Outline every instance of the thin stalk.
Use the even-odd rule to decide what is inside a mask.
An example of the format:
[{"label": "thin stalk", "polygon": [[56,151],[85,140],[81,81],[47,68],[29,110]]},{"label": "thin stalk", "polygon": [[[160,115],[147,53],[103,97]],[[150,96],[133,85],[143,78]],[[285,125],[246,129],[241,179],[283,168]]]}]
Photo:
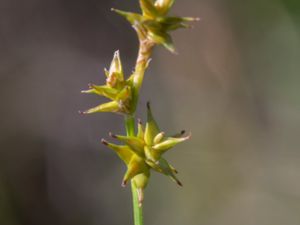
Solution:
[{"label": "thin stalk", "polygon": [[[148,40],[145,35],[139,32],[139,37],[140,41],[139,50],[134,73],[133,81],[134,85],[133,100],[133,107],[132,114],[125,116],[125,125],[127,136],[135,136],[135,113],[139,97],[139,92],[143,82],[145,72],[148,66],[154,44]],[[131,180],[131,187],[133,202],[133,207],[134,225],[143,225],[143,206],[139,204],[138,193],[134,183]]]},{"label": "thin stalk", "polygon": [[154,45],[152,42],[146,39],[142,40],[140,40],[140,43],[138,55],[135,68],[134,75],[134,82],[137,89],[137,91],[139,91],[142,85],[145,72],[148,66],[151,56]]},{"label": "thin stalk", "polygon": [[135,117],[131,115],[126,115],[125,118],[125,124],[126,132],[127,136],[134,136],[135,132]]},{"label": "thin stalk", "polygon": [[132,193],[133,207],[134,221],[134,225],[143,225],[143,206],[139,206],[137,190],[133,182],[131,180],[131,189]]},{"label": "thin stalk", "polygon": [[139,94],[143,81],[145,72],[147,68],[150,61],[152,52],[154,45],[153,43],[145,38],[140,34],[139,37],[140,40],[139,49],[138,55],[133,76],[133,82],[134,86],[133,95],[133,101],[132,99],[133,105],[132,112],[135,113],[137,105],[139,98]]},{"label": "thin stalk", "polygon": [[[133,182],[131,180],[131,187],[133,203],[133,211],[134,221],[134,225],[143,225],[143,210],[142,206],[139,206],[139,202],[138,197],[137,190]],[[133,136],[135,131],[135,117],[133,116],[126,116],[125,119],[125,125],[127,136]]]}]

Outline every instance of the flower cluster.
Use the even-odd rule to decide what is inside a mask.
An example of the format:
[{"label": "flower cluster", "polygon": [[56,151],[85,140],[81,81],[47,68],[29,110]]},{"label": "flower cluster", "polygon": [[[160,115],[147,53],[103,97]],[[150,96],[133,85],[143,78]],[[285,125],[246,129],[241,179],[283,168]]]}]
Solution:
[{"label": "flower cluster", "polygon": [[[146,187],[152,170],[156,171],[169,177],[179,185],[183,186],[176,176],[177,172],[175,168],[169,164],[167,160],[163,158],[163,154],[176,145],[189,139],[191,135],[184,135],[184,131],[172,136],[167,136],[159,128],[152,114],[149,102],[147,105],[147,120],[145,128],[139,120],[137,133],[134,132],[134,123],[135,113],[139,97],[139,92],[142,85],[145,72],[149,65],[151,57],[152,50],[155,45],[162,45],[175,54],[175,50],[172,39],[169,32],[181,28],[186,28],[190,27],[189,22],[199,20],[198,18],[168,16],[169,11],[175,0],[139,0],[142,12],[141,14],[112,9],[127,19],[136,30],[140,43],[139,51],[134,72],[125,80],[121,61],[119,51],[115,51],[109,70],[104,70],[107,82],[103,85],[99,85],[89,84],[89,89],[81,92],[84,93],[90,93],[106,97],[109,101],[87,110],[79,113],[88,114],[98,112],[111,112],[123,114],[126,120],[127,136],[117,135],[110,133],[111,137],[116,139],[122,143],[121,145],[114,144],[102,139],[102,143],[117,153],[127,166],[127,170],[123,178],[122,186],[126,186],[129,180],[132,182],[132,190],[137,192],[139,205],[141,206],[143,201],[144,191]],[[134,202],[137,202],[135,194]]]},{"label": "flower cluster", "polygon": [[177,178],[175,174],[177,173],[176,169],[167,162],[162,156],[167,151],[176,145],[190,138],[191,135],[183,136],[185,132],[183,131],[180,133],[167,138],[164,132],[161,132],[156,122],[153,117],[149,102],[147,105],[147,122],[145,128],[139,120],[137,134],[133,136],[124,136],[111,134],[109,135],[123,143],[123,145],[118,145],[110,143],[103,139],[102,138],[102,143],[109,147],[110,149],[114,150],[127,166],[127,171],[124,176],[122,183],[122,187],[126,185],[128,181],[132,179],[133,183],[137,189],[140,204],[142,204],[143,198],[143,191],[147,184],[150,176],[150,171],[151,169],[168,176],[179,185],[182,186],[181,182]]},{"label": "flower cluster", "polygon": [[104,70],[106,77],[106,84],[100,86],[92,84],[89,84],[89,89],[81,92],[84,93],[91,93],[106,97],[112,101],[102,104],[95,107],[82,112],[84,114],[88,114],[98,112],[112,112],[126,114],[130,114],[132,110],[131,106],[132,94],[133,87],[132,76],[131,76],[125,81],[119,51],[115,51],[109,70],[105,69]]},{"label": "flower cluster", "polygon": [[111,9],[127,19],[131,24],[137,32],[140,40],[143,41],[148,41],[154,44],[162,45],[170,51],[174,53],[176,52],[173,43],[171,36],[170,37],[169,32],[180,28],[187,28],[191,26],[186,22],[196,21],[200,18],[168,16],[168,12],[173,5],[176,0],[157,0],[154,2],[151,0],[140,0],[140,5],[142,12],[142,14],[127,12],[115,9]]}]

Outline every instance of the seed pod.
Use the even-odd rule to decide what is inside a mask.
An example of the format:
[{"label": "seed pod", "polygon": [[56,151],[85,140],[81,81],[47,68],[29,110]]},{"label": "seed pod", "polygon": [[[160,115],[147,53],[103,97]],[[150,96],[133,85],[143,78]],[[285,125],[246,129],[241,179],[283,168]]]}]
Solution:
[{"label": "seed pod", "polygon": [[146,187],[147,186],[150,175],[149,167],[142,158],[137,155],[131,150],[129,146],[120,146],[110,143],[103,139],[102,138],[102,143],[107,146],[118,154],[119,157],[123,160],[127,167],[127,170],[123,178],[122,182],[122,186],[125,187],[128,182],[128,181],[132,179],[133,183],[137,189],[138,193],[139,204],[140,206],[142,205],[143,197],[143,192]]},{"label": "seed pod", "polygon": [[148,183],[150,176],[150,171],[148,170],[147,172],[141,173],[137,175],[132,179],[134,187],[135,186],[137,190],[137,191],[139,206],[140,208],[142,205],[142,203],[144,199],[144,190],[146,187]]},{"label": "seed pod", "polygon": [[161,153],[161,154],[165,152],[173,147],[178,144],[187,140],[191,137],[191,134],[185,137],[177,138],[172,138],[174,137],[167,138],[162,142],[153,146],[153,149]]},{"label": "seed pod", "polygon": [[141,15],[136,13],[128,12],[112,8],[111,10],[115,12],[125,18],[129,21],[131,25],[134,25],[136,23],[141,23],[143,21],[144,17]]},{"label": "seed pod", "polygon": [[137,137],[132,136],[128,136],[114,135],[110,133],[110,136],[119,140],[120,141],[121,141],[132,149],[134,152],[142,157],[144,157],[144,144],[143,140]]},{"label": "seed pod", "polygon": [[117,153],[119,157],[123,160],[126,165],[128,165],[134,153],[132,151],[127,145],[121,146],[113,144],[108,142],[104,139],[102,139],[101,142]]},{"label": "seed pod", "polygon": [[103,96],[112,100],[115,99],[119,92],[118,90],[107,86],[107,85],[98,86],[93,84],[90,84],[89,87],[91,89],[87,90],[81,91],[81,93],[93,93],[98,95]]},{"label": "seed pod", "polygon": [[84,114],[89,114],[99,112],[119,112],[120,110],[119,103],[115,101],[110,101],[112,102],[105,103],[97,106],[93,108],[87,110],[82,113]]},{"label": "seed pod", "polygon": [[153,143],[155,145],[161,142],[165,135],[165,133],[163,132],[161,132],[155,136]]},{"label": "seed pod", "polygon": [[138,122],[138,128],[137,137],[143,140],[144,138],[144,128],[140,120]]},{"label": "seed pod", "polygon": [[109,71],[107,79],[107,85],[112,86],[110,87],[114,87],[119,83],[117,82],[122,82],[124,81],[124,77],[121,60],[120,59],[120,55],[119,51],[116,51],[114,54],[113,60],[112,60]]},{"label": "seed pod", "polygon": [[155,6],[157,10],[158,10],[161,15],[163,15],[167,14],[170,9],[173,5],[175,1],[176,0],[158,0],[155,2]]},{"label": "seed pod", "polygon": [[156,135],[160,132],[157,124],[153,117],[151,110],[150,104],[148,101],[147,106],[147,121],[145,131],[145,135],[144,140],[145,138],[145,143],[148,145],[152,145],[153,143],[153,141]]},{"label": "seed pod", "polygon": [[155,18],[155,17],[159,16],[159,14],[157,10],[152,1],[153,0],[140,0],[139,3],[140,1],[140,5],[143,15],[143,16],[151,18]]}]

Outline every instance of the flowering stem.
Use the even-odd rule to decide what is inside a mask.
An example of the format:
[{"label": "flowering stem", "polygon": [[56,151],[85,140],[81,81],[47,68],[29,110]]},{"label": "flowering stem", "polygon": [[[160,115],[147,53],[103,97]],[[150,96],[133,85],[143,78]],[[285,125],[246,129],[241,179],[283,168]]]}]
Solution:
[{"label": "flowering stem", "polygon": [[102,143],[117,153],[127,166],[127,170],[122,181],[122,186],[125,186],[131,179],[131,185],[133,204],[134,225],[143,225],[143,210],[142,205],[144,197],[144,191],[150,177],[150,170],[154,170],[168,176],[180,186],[182,185],[175,175],[177,172],[161,155],[169,149],[179,143],[189,139],[190,135],[185,137],[181,134],[170,137],[164,137],[164,132],[161,132],[153,118],[149,103],[147,106],[147,122],[145,128],[140,122],[136,134],[135,130],[135,115],[139,99],[140,92],[143,82],[145,73],[149,65],[151,57],[152,51],[155,45],[162,45],[174,53],[175,51],[169,31],[190,27],[187,23],[198,19],[187,17],[175,17],[166,15],[168,12],[175,0],[139,0],[140,5],[142,10],[142,14],[140,14],[113,9],[116,12],[127,19],[136,31],[139,39],[139,49],[134,72],[125,80],[119,51],[116,51],[111,64],[109,70],[105,69],[106,81],[106,85],[98,85],[90,84],[88,90],[82,91],[84,93],[91,93],[103,96],[111,100],[81,113],[86,114],[98,112],[112,112],[121,114],[125,114],[124,119],[127,136],[110,134],[111,137],[115,138],[126,145],[117,145],[102,139]]},{"label": "flowering stem", "polygon": [[[134,221],[134,225],[143,225],[143,210],[142,206],[139,206],[139,202],[138,197],[137,190],[132,180],[131,183],[131,187],[133,202],[133,211]],[[125,116],[125,125],[127,136],[133,136],[134,134],[135,121],[135,117],[133,116]]]},{"label": "flowering stem", "polygon": [[134,225],[143,225],[143,206],[139,206],[137,191],[136,187],[135,186],[131,180],[131,186],[133,202],[133,207],[134,221]]},{"label": "flowering stem", "polygon": [[[133,107],[132,114],[125,116],[125,125],[127,136],[135,136],[135,112],[139,97],[139,91],[142,85],[145,72],[147,68],[151,55],[154,44],[150,42],[145,38],[140,36],[140,43],[138,55],[135,68],[133,82],[134,82],[133,103]],[[142,205],[139,204],[138,194],[137,189],[131,180],[131,187],[133,202],[134,225],[143,225],[143,210]]]},{"label": "flowering stem", "polygon": [[145,72],[148,66],[154,45],[155,44],[146,39],[140,36],[140,42],[138,55],[135,68],[133,81],[134,85],[133,96],[133,114],[135,113],[139,97],[139,92],[143,82]]},{"label": "flowering stem", "polygon": [[153,43],[146,39],[142,40],[140,40],[140,45],[137,59],[134,74],[134,85],[138,92],[140,89],[143,81],[144,75],[144,74],[148,66],[148,65],[154,45]]},{"label": "flowering stem", "polygon": [[135,117],[130,115],[126,115],[125,118],[125,124],[126,132],[127,136],[134,136],[135,130]]}]

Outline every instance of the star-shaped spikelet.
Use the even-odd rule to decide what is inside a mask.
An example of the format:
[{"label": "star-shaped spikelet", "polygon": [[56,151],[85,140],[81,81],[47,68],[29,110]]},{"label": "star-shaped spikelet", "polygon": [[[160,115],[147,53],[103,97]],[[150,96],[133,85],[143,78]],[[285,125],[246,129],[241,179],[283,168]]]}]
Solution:
[{"label": "star-shaped spikelet", "polygon": [[101,86],[92,84],[89,84],[89,89],[81,92],[84,93],[90,93],[95,94],[106,97],[111,100],[111,101],[97,106],[93,108],[87,110],[79,113],[88,114],[98,112],[112,112],[126,114],[130,114],[132,109],[132,103],[131,105],[133,87],[132,76],[130,76],[126,81],[124,78],[123,70],[121,61],[119,51],[115,51],[109,70],[104,70],[106,77],[106,84]]},{"label": "star-shaped spikelet", "polygon": [[140,40],[143,41],[147,40],[155,44],[162,45],[166,48],[173,53],[176,53],[175,48],[171,37],[169,32],[181,28],[187,28],[191,27],[187,22],[198,21],[200,18],[184,17],[168,16],[169,10],[173,5],[175,0],[158,0],[154,1],[150,0],[140,0],[140,5],[142,12],[142,14],[135,13],[131,12],[127,12],[115,9],[111,9],[128,20],[137,32]]},{"label": "star-shaped spikelet", "polygon": [[176,145],[189,139],[191,135],[184,136],[184,131],[178,134],[170,137],[165,136],[165,132],[161,132],[156,122],[153,117],[149,102],[147,105],[147,122],[145,128],[139,120],[138,130],[135,136],[124,136],[111,134],[109,135],[123,143],[123,145],[118,145],[110,143],[103,139],[102,138],[102,143],[114,150],[127,166],[127,171],[124,176],[122,183],[122,187],[126,185],[128,181],[132,179],[138,191],[139,200],[141,205],[143,198],[143,191],[147,185],[151,169],[168,176],[179,185],[183,186],[176,176],[177,170],[167,162],[168,161],[161,156]]}]

